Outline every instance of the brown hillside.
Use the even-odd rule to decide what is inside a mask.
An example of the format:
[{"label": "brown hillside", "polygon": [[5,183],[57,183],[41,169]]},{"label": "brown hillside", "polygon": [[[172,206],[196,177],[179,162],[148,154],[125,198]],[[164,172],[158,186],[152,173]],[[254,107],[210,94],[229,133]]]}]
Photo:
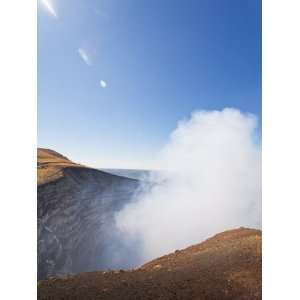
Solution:
[{"label": "brown hillside", "polygon": [[67,167],[82,167],[81,165],[74,163],[64,156],[50,149],[38,148],[37,153],[37,175],[38,185],[46,183],[57,179],[63,176],[63,169]]},{"label": "brown hillside", "polygon": [[227,231],[217,235],[200,244],[173,253],[152,261],[137,269],[129,271],[117,271],[82,273],[77,275],[53,278],[38,283],[38,299],[107,299],[111,300],[156,299],[212,299],[221,300],[226,299],[235,300],[250,300],[261,299],[261,231],[257,230],[240,228],[235,230]]}]

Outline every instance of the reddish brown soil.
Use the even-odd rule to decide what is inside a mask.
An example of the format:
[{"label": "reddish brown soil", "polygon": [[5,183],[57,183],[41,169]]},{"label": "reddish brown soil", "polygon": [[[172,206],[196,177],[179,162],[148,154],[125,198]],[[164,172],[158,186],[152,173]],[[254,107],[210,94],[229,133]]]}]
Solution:
[{"label": "reddish brown soil", "polygon": [[220,233],[200,244],[173,253],[152,261],[137,269],[129,271],[120,270],[116,271],[83,273],[61,278],[52,278],[38,282],[38,299],[108,299],[113,300],[156,299],[213,299],[220,300],[224,299],[249,300],[261,299],[261,231],[252,229],[241,228]]}]

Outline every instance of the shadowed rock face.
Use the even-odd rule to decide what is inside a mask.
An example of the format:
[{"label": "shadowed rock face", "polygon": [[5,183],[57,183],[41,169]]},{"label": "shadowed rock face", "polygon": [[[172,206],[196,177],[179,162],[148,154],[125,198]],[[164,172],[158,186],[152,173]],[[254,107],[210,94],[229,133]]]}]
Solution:
[{"label": "shadowed rock face", "polygon": [[38,280],[50,276],[68,273],[74,273],[102,269],[131,266],[131,256],[137,255],[126,249],[125,245],[121,244],[114,222],[114,213],[122,208],[133,196],[139,185],[138,181],[110,174],[75,164],[54,151],[46,149],[38,149],[38,209],[37,213],[38,221]]},{"label": "shadowed rock face", "polygon": [[241,228],[221,233],[201,243],[154,260],[137,269],[129,271],[91,272],[51,279],[39,282],[38,287],[38,299],[101,299],[109,300],[156,299],[173,300],[180,299],[185,300],[189,299],[242,300],[261,300],[261,231],[259,230]]}]

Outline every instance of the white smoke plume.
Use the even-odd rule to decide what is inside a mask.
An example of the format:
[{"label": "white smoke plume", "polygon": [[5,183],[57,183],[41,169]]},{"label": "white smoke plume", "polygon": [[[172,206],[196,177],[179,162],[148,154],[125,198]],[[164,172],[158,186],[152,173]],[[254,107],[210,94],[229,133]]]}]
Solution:
[{"label": "white smoke plume", "polygon": [[128,239],[139,240],[142,245],[142,262],[146,261],[181,248],[198,243],[216,233],[229,229],[243,226],[248,227],[261,227],[261,151],[256,134],[257,121],[255,116],[243,113],[236,109],[226,108],[221,111],[204,111],[194,112],[189,120],[181,121],[175,131],[171,134],[170,141],[163,149],[159,161],[159,166],[167,172],[153,174],[155,182],[160,182],[143,193],[116,215],[117,226]]}]

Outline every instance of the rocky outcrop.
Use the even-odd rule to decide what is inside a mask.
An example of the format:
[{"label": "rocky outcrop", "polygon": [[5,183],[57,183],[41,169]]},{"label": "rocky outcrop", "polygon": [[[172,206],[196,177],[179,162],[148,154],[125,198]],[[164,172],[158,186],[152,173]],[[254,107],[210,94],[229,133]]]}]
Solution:
[{"label": "rocky outcrop", "polygon": [[221,233],[200,244],[182,250],[178,250],[171,254],[162,257],[146,264],[140,268],[129,271],[118,270],[114,271],[85,273],[42,281],[38,285],[38,299],[103,299],[107,300],[156,299],[173,300],[180,299],[184,300],[191,299],[254,300],[261,300],[261,231],[252,229],[242,228]]},{"label": "rocky outcrop", "polygon": [[37,203],[38,209],[37,213],[38,221],[38,280],[51,276],[68,273],[74,273],[130,265],[130,255],[134,255],[131,250],[126,257],[120,255],[121,251],[126,254],[126,246],[121,244],[114,222],[114,214],[131,200],[139,185],[138,181],[114,175],[73,163],[65,157],[51,150],[45,149],[38,149],[38,172]]}]

